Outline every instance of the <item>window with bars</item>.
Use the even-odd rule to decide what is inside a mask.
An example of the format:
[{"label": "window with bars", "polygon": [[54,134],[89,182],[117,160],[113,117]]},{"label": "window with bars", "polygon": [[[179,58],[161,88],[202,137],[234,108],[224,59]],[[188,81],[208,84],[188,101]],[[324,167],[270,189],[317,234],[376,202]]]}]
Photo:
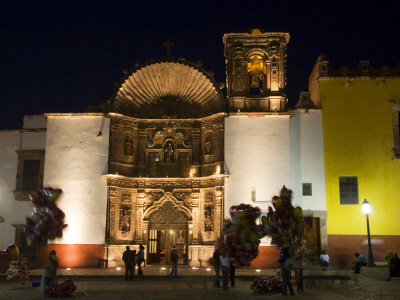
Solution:
[{"label": "window with bars", "polygon": [[340,202],[340,204],[357,204],[359,203],[358,194],[358,180],[357,176],[344,176],[339,178]]}]

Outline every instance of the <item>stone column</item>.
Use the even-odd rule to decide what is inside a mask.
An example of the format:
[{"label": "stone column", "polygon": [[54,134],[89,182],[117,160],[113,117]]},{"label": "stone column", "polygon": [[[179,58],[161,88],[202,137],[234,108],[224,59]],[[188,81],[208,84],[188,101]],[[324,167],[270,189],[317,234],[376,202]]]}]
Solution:
[{"label": "stone column", "polygon": [[143,221],[144,205],[146,197],[146,194],[144,190],[140,189],[137,193],[137,229],[136,242],[139,243],[143,243]]},{"label": "stone column", "polygon": [[200,193],[200,189],[193,189],[191,194],[192,204],[191,203],[192,209],[192,219],[193,223],[192,236],[192,244],[199,244],[199,211]]},{"label": "stone column", "polygon": [[192,134],[193,142],[193,160],[192,160],[194,165],[199,165],[199,164],[201,160],[200,155],[201,155],[200,140],[200,128],[193,128]]},{"label": "stone column", "polygon": [[215,228],[216,238],[222,237],[221,236],[222,225],[222,221],[223,217],[222,215],[223,191],[223,187],[221,186],[217,186],[216,189],[215,196],[216,194],[215,201],[215,220],[214,225],[215,223]]},{"label": "stone column", "polygon": [[145,128],[140,128],[139,131],[139,135],[138,154],[138,161],[139,171],[138,169],[139,174],[137,175],[142,176],[147,176],[147,174],[144,174],[146,167],[146,156],[145,158],[146,150],[146,141],[147,133]]},{"label": "stone column", "polygon": [[116,194],[116,188],[114,187],[109,187],[108,192],[108,218],[107,235],[106,239],[108,244],[114,240],[115,236],[115,214]]}]

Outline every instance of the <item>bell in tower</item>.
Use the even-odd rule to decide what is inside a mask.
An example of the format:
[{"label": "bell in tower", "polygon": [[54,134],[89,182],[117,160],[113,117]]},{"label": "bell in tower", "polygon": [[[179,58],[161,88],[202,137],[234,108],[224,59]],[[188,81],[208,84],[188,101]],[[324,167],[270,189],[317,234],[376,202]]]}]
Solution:
[{"label": "bell in tower", "polygon": [[285,89],[286,83],[286,50],[289,39],[289,33],[266,33],[262,32],[258,29],[254,29],[248,33],[235,33],[225,34],[223,38],[224,46],[224,53],[226,60],[227,82],[227,93],[229,104],[229,111],[234,112],[277,112],[286,111],[286,105],[287,101]]}]

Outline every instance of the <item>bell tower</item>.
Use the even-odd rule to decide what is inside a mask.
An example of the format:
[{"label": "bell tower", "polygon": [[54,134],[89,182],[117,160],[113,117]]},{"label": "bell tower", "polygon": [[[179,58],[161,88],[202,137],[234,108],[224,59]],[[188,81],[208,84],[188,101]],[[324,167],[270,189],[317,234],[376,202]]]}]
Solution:
[{"label": "bell tower", "polygon": [[254,29],[249,33],[233,33],[225,34],[223,38],[224,46],[224,53],[226,60],[227,86],[227,94],[230,112],[281,112],[286,111],[286,105],[287,101],[285,88],[286,84],[286,49],[290,37],[288,33],[266,33],[262,32],[258,29]]}]

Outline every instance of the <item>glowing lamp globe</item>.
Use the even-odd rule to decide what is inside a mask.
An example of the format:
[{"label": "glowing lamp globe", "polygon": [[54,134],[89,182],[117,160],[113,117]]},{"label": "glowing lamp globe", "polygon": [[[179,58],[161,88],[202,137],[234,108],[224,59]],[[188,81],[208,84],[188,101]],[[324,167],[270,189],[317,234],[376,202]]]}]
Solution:
[{"label": "glowing lamp globe", "polygon": [[365,198],[362,204],[362,209],[364,214],[369,215],[370,213],[370,205],[369,203]]}]

